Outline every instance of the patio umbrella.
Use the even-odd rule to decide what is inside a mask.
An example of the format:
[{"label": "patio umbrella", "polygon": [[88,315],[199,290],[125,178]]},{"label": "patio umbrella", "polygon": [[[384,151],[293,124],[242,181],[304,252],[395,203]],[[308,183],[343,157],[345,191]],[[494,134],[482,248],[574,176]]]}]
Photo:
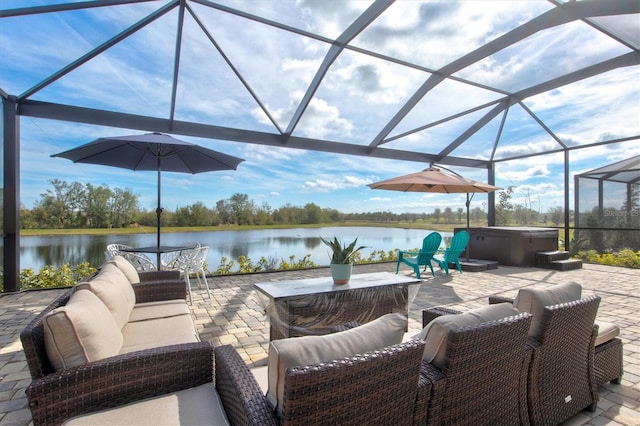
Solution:
[{"label": "patio umbrella", "polygon": [[[480,193],[489,193],[501,188],[462,177],[454,172],[448,173],[444,173],[438,168],[432,166],[422,171],[385,180],[366,185],[373,189],[382,189],[409,192],[456,193],[467,193],[466,208],[466,223],[467,231],[469,228],[469,207],[473,194],[470,198],[469,194]],[[467,261],[469,257],[468,248],[467,248]]]},{"label": "patio umbrella", "polygon": [[236,170],[238,165],[243,159],[209,149],[159,133],[148,133],[148,134],[113,137],[104,137],[64,152],[52,155],[52,157],[59,157],[71,160],[75,163],[85,163],[110,166],[134,170],[157,171],[157,247],[160,248],[161,204],[161,172],[165,171],[195,174],[205,172],[223,170]]}]

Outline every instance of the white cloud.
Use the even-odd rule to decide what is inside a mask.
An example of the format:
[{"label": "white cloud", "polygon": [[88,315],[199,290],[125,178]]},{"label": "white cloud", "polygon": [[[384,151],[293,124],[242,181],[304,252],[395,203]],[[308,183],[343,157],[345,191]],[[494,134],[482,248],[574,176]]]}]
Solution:
[{"label": "white cloud", "polygon": [[314,181],[305,181],[303,187],[306,190],[316,192],[325,192],[337,190],[341,188],[340,184],[334,181],[330,181],[318,179]]},{"label": "white cloud", "polygon": [[243,155],[247,160],[258,164],[268,162],[283,162],[290,161],[294,157],[302,153],[301,151],[283,147],[277,147],[262,145],[247,145],[243,150]]},{"label": "white cloud", "polygon": [[369,180],[360,177],[354,176],[345,176],[343,180],[343,184],[344,183],[346,187],[356,187],[363,186],[370,182],[367,181]]}]

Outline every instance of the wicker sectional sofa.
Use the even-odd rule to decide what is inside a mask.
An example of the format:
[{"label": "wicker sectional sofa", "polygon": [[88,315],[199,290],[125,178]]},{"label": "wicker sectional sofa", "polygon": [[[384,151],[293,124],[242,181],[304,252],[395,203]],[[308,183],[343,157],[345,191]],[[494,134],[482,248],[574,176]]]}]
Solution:
[{"label": "wicker sectional sofa", "polygon": [[[35,424],[56,424],[77,415],[125,403],[129,401],[182,389],[181,381],[192,381],[191,386],[212,383],[213,349],[209,342],[200,342],[186,300],[186,282],[179,277],[179,272],[167,271],[138,273],[123,257],[104,264],[96,274],[62,294],[38,315],[20,334],[32,380],[26,391]],[[113,387],[118,387],[118,392],[112,392]]]},{"label": "wicker sectional sofa", "polygon": [[[326,424],[328,418],[340,423],[363,424],[377,423],[410,425],[421,415],[416,408],[427,409],[425,404],[416,405],[416,400],[428,401],[430,388],[419,383],[420,365],[425,343],[419,340],[401,343],[407,319],[403,314],[389,314],[360,327],[331,335],[284,339],[269,357],[274,363],[270,377],[270,391],[266,394],[236,350],[230,345],[213,348],[210,342],[199,342],[186,301],[186,282],[173,272],[134,272],[123,259],[116,258],[102,266],[98,273],[60,295],[23,330],[21,338],[33,381],[26,390],[34,425],[193,424],[229,425]],[[406,397],[401,404],[394,397],[400,394]],[[284,368],[284,362],[292,362],[289,368]],[[317,355],[309,356],[312,346]]]}]

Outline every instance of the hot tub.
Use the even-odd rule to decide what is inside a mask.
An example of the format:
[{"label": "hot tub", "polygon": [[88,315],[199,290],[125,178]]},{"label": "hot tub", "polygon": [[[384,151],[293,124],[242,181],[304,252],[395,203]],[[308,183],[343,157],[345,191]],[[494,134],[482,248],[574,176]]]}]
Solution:
[{"label": "hot tub", "polygon": [[[535,266],[535,255],[539,252],[558,250],[558,230],[553,228],[523,227],[477,227],[469,229],[470,238],[469,245],[469,257],[473,259],[493,260],[502,265],[517,266]],[[456,232],[467,228],[455,228]]]}]

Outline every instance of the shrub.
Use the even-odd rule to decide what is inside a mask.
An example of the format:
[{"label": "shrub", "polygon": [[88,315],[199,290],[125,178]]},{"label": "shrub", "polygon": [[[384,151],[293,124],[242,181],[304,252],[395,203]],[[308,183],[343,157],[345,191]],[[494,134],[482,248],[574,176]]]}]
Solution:
[{"label": "shrub", "polygon": [[604,253],[600,254],[596,251],[592,250],[585,252],[578,252],[576,255],[584,261],[589,263],[631,268],[640,268],[640,252],[635,252],[629,249],[625,249],[615,253]]},{"label": "shrub", "polygon": [[92,267],[88,262],[84,262],[72,268],[67,262],[58,268],[50,265],[45,266],[36,274],[32,268],[28,268],[21,270],[19,277],[20,281],[20,289],[50,288],[59,287],[67,287],[75,284],[84,278],[96,272],[96,268]]}]

